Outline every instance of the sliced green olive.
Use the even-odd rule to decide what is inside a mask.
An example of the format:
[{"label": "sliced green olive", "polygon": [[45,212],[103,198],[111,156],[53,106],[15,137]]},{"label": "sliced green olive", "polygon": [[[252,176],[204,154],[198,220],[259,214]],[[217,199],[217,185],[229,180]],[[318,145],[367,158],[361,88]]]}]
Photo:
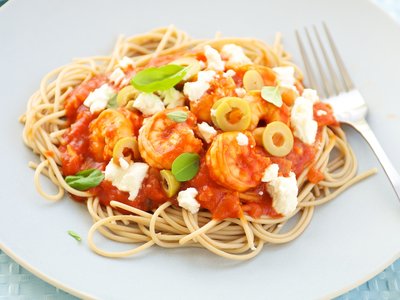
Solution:
[{"label": "sliced green olive", "polygon": [[212,108],[214,113],[212,113],[211,118],[213,122],[216,126],[224,131],[242,131],[247,129],[250,124],[251,120],[251,113],[250,106],[248,101],[241,98],[235,97],[224,97],[215,103]]},{"label": "sliced green olive", "polygon": [[161,170],[160,173],[162,180],[161,185],[162,183],[162,187],[168,198],[172,197],[179,191],[180,187],[180,182],[177,181],[175,177],[170,170]]},{"label": "sliced green olive", "polygon": [[136,99],[136,98],[139,94],[139,91],[135,89],[132,85],[128,85],[120,90],[117,95],[117,101],[118,107],[124,106],[130,101]]},{"label": "sliced green olive", "polygon": [[199,72],[200,72],[201,68],[200,64],[198,60],[192,57],[182,57],[171,62],[170,64],[180,65],[181,66],[190,66],[188,69],[186,74],[184,78],[182,79],[186,80],[190,79],[192,77]]},{"label": "sliced green olive", "polygon": [[244,87],[246,91],[257,90],[261,90],[261,89],[264,85],[264,81],[261,75],[258,71],[254,70],[249,70],[244,74],[243,81],[243,87]]},{"label": "sliced green olive", "polygon": [[288,126],[282,122],[276,121],[268,124],[265,129],[262,136],[262,140],[264,148],[273,156],[282,157],[287,155],[292,150],[294,141],[292,132]]},{"label": "sliced green olive", "polygon": [[258,127],[252,131],[252,134],[255,140],[257,145],[259,146],[263,146],[263,135],[265,128],[266,127]]},{"label": "sliced green olive", "polygon": [[113,162],[116,164],[120,165],[119,159],[122,158],[130,160],[134,160],[133,159],[129,154],[126,158],[123,153],[127,150],[133,153],[134,159],[138,159],[140,156],[138,145],[136,137],[125,137],[121,139],[115,144],[113,151]]}]

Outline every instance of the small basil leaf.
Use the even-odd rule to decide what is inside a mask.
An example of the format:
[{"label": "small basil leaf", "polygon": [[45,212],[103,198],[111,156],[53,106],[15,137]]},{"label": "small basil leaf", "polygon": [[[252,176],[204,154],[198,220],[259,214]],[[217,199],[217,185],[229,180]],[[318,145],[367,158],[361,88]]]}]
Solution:
[{"label": "small basil leaf", "polygon": [[78,234],[71,230],[68,230],[67,233],[76,240],[79,241],[81,241],[81,238]]},{"label": "small basil leaf", "polygon": [[277,85],[276,87],[272,86],[263,86],[261,90],[261,95],[264,100],[273,104],[278,107],[281,107],[283,103],[282,100],[281,95],[279,91],[279,87]]},{"label": "small basil leaf", "polygon": [[196,153],[190,153],[186,152],[188,153],[183,153],[176,158],[173,163],[171,171],[174,176],[175,176],[176,180],[182,182],[190,180],[196,176],[199,170],[200,160],[200,156]]},{"label": "small basil leaf", "polygon": [[184,122],[186,121],[188,117],[188,113],[183,111],[172,111],[174,112],[167,113],[166,116],[170,119],[178,123]]},{"label": "small basil leaf", "polygon": [[100,170],[96,169],[87,169],[89,170],[84,170],[77,173],[76,175],[68,176],[65,179],[67,184],[73,188],[83,191],[96,186],[100,184],[103,180],[104,179],[104,175]]},{"label": "small basil leaf", "polygon": [[177,65],[172,64],[159,67],[153,67],[143,70],[139,72],[132,78],[131,83],[136,89],[147,93],[151,93],[157,91],[161,91],[166,90],[173,87],[183,79],[187,72],[187,68]]},{"label": "small basil leaf", "polygon": [[111,96],[113,97],[108,101],[107,108],[116,108],[118,107],[117,98],[117,94],[113,95],[115,96]]}]

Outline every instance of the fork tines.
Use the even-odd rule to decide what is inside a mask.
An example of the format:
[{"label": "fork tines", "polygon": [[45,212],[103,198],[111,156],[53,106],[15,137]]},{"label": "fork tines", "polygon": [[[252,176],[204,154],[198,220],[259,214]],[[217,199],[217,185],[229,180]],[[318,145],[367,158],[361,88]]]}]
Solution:
[{"label": "fork tines", "polygon": [[[310,60],[300,34],[296,29],[296,37],[304,63],[306,72],[309,82],[310,87],[316,89],[319,93],[321,98],[328,98],[337,95],[342,92],[347,92],[354,89],[354,85],[349,75],[337,49],[329,31],[325,23],[323,23],[323,28],[330,47],[330,53],[328,53],[324,46],[320,35],[315,25],[313,26],[314,38],[314,42],[308,29],[304,29],[312,55],[317,67],[319,77],[316,77],[312,67]],[[331,62],[330,55],[336,60],[337,70],[336,72]],[[321,62],[320,56],[322,53],[323,61]],[[316,40],[318,44],[317,48],[316,45]],[[326,69],[328,71],[329,77],[327,74]],[[316,49],[320,49],[319,53]],[[340,77],[341,81],[337,78]]]}]

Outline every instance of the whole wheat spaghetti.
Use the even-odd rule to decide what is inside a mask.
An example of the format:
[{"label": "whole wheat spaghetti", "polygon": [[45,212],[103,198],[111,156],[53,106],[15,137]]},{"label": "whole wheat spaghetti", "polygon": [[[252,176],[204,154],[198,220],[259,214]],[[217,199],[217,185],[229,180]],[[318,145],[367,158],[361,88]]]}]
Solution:
[{"label": "whole wheat spaghetti", "polygon": [[[154,245],[167,248],[184,247],[201,247],[223,257],[238,260],[250,259],[260,253],[265,243],[279,244],[288,242],[298,237],[311,221],[315,207],[336,198],[343,190],[377,171],[373,170],[357,175],[357,160],[329,107],[318,101],[314,103],[314,121],[319,125],[314,141],[308,144],[301,140],[293,117],[297,99],[304,95],[302,84],[302,73],[283,49],[280,34],[272,47],[257,39],[216,37],[208,40],[194,40],[184,32],[170,26],[132,37],[119,37],[111,56],[95,56],[76,60],[51,72],[42,79],[39,89],[29,100],[26,112],[19,120],[25,125],[23,135],[24,142],[40,158],[39,163],[30,162],[30,167],[35,168],[34,183],[39,193],[48,200],[57,201],[63,198],[65,191],[76,199],[85,203],[94,223],[88,234],[88,242],[91,249],[102,256],[122,257],[136,254]],[[148,113],[138,104],[141,91],[131,87],[130,80],[143,70],[173,64],[191,65],[193,61],[198,69],[195,74],[176,83],[172,91],[180,104],[171,105],[161,90],[150,93],[161,107],[158,112]],[[182,181],[179,189],[169,197],[162,188],[162,170],[170,171],[172,163],[180,153],[196,153],[200,166],[194,178]],[[263,171],[273,164],[279,167],[279,176],[274,179],[283,181],[296,174],[297,191],[295,207],[288,212],[278,207],[278,202],[285,206],[284,200],[275,195],[270,180],[263,181]],[[108,178],[106,168],[112,163],[121,173],[125,162],[127,168],[139,162],[148,170],[135,197],[133,189],[118,191],[116,180]],[[290,129],[294,143],[287,153],[276,155],[270,153],[262,135],[271,122]],[[105,83],[116,96],[128,85],[133,92],[130,101],[111,105],[112,99],[107,99],[107,106],[97,110],[86,103],[87,98]],[[81,170],[100,169],[107,176],[99,185],[84,189],[75,189],[65,179]],[[221,109],[215,103],[220,99],[231,105],[248,101],[251,113],[247,127],[236,130],[224,130],[221,119],[226,117],[234,128],[247,116],[242,108],[234,109],[225,116],[213,115],[213,110]],[[98,247],[93,241],[96,232],[116,242],[133,244],[131,251],[109,252]],[[181,207],[179,193],[194,187],[200,208],[197,212]],[[263,85],[272,88],[278,85],[282,106],[270,102],[257,88],[259,77]],[[122,161],[115,160],[116,145],[124,138],[138,144],[138,148],[122,148],[119,154]],[[47,194],[41,186],[41,175],[48,177],[58,189],[56,194]],[[294,83],[290,87],[280,75],[278,66],[283,71],[294,70]],[[207,88],[197,100],[189,85],[196,81]],[[208,138],[199,126],[203,121],[217,131]],[[173,157],[156,152],[167,144],[172,147]],[[235,51],[242,49],[242,62],[236,61],[229,47]],[[274,141],[279,149],[287,141],[284,135]],[[170,112],[187,119],[175,121],[168,118]],[[256,71],[255,79],[245,79],[249,71]],[[284,225],[295,216],[296,220],[290,227]],[[202,75],[212,78],[200,83]],[[239,162],[250,158],[256,163]],[[76,149],[85,149],[85,153],[78,153]]]}]

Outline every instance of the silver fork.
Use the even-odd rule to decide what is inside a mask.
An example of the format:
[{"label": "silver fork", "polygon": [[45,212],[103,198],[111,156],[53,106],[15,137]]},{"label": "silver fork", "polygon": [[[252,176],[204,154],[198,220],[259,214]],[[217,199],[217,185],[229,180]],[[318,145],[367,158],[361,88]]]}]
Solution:
[{"label": "silver fork", "polygon": [[318,32],[315,26],[313,28],[314,33],[324,60],[330,77],[329,79],[322,65],[314,43],[307,28],[305,30],[308,42],[316,64],[322,82],[322,86],[318,84],[305,48],[298,31],[296,31],[297,40],[311,87],[316,89],[323,101],[328,103],[333,107],[336,119],[342,123],[350,125],[360,133],[368,143],[378,159],[391,183],[399,200],[400,200],[400,176],[387,156],[365,119],[368,109],[362,96],[353,83],[340,56],[329,31],[325,23],[323,23],[324,30],[336,64],[339,75],[334,71],[334,65],[332,64]]}]

